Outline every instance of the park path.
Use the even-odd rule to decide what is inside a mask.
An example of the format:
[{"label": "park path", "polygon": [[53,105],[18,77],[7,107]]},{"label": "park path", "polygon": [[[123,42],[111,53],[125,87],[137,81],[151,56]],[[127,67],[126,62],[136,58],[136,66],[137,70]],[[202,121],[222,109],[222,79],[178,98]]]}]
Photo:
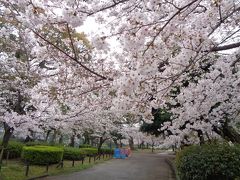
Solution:
[{"label": "park path", "polygon": [[141,153],[134,153],[132,156],[126,159],[114,159],[101,164],[95,166],[91,168],[70,174],[67,175],[55,176],[44,178],[44,180],[174,180],[173,175],[171,169],[165,160],[169,156],[165,154]]}]

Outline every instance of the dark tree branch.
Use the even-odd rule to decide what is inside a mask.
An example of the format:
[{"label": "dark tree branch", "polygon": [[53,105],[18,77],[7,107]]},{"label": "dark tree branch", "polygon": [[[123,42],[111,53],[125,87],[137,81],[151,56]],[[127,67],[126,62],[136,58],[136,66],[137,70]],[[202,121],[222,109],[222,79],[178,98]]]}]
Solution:
[{"label": "dark tree branch", "polygon": [[230,13],[224,17],[221,17],[220,21],[212,28],[212,31],[207,35],[210,36],[214,33],[216,29],[220,27],[223,22],[224,24],[224,21],[230,17],[235,13],[239,11],[240,11],[240,7],[239,7],[235,9]]},{"label": "dark tree branch", "polygon": [[130,0],[121,0],[119,1],[113,0],[113,4],[112,4],[108,6],[103,7],[93,12],[81,11],[79,11],[79,12],[87,14],[87,16],[89,16],[99,13],[99,12],[107,10],[112,8],[118,5],[119,4],[121,4]]},{"label": "dark tree branch", "polygon": [[74,57],[73,57],[67,53],[59,47],[58,46],[54,44],[50,41],[37,32],[35,30],[31,29],[33,33],[46,42],[50,45],[52,46],[59,51],[65,55],[69,58],[74,61],[86,70],[95,75],[99,77],[104,80],[108,80],[112,81],[113,80],[112,78],[108,78],[92,70],[83,64]]},{"label": "dark tree branch", "polygon": [[219,5],[219,12],[220,22],[223,22],[221,9],[221,5]]},{"label": "dark tree branch", "polygon": [[219,51],[228,50],[240,47],[240,42],[236,42],[238,43],[228,44],[230,45],[226,45],[214,47],[208,52],[215,52]]},{"label": "dark tree branch", "polygon": [[240,55],[239,58],[238,56],[236,60],[232,62],[231,67],[233,67],[237,64],[236,63],[240,62]]},{"label": "dark tree branch", "polygon": [[67,28],[68,34],[71,44],[74,55],[74,58],[77,59],[77,53],[75,49],[73,40],[70,30],[69,26],[67,23]]},{"label": "dark tree branch", "polygon": [[155,36],[153,38],[148,44],[146,49],[144,50],[143,55],[147,52],[150,47],[153,46],[156,39],[165,28],[171,21],[185,9],[189,7],[198,1],[199,0],[193,0],[193,1],[182,7],[180,8],[176,8],[178,9],[177,12],[174,13],[167,21],[159,30]]}]

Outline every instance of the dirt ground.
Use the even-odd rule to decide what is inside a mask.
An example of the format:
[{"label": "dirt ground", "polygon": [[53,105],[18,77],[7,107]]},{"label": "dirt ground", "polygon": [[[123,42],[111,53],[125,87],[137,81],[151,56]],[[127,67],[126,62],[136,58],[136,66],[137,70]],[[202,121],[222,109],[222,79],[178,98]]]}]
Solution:
[{"label": "dirt ground", "polygon": [[92,168],[78,172],[66,175],[56,176],[44,178],[44,180],[174,180],[172,172],[169,166],[165,160],[168,156],[167,154],[163,154],[141,153],[133,153],[132,156],[126,159],[114,159],[106,162],[102,164],[97,165]]}]

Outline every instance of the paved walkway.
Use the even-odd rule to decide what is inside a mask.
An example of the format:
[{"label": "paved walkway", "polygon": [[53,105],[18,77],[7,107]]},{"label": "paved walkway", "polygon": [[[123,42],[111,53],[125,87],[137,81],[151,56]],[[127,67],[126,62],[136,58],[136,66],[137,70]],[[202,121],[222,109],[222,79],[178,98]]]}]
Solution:
[{"label": "paved walkway", "polygon": [[174,180],[171,170],[169,166],[165,161],[168,155],[161,154],[141,153],[135,153],[130,157],[124,160],[122,159],[114,159],[101,164],[95,166],[86,170],[82,170],[82,171],[66,175],[56,176],[44,178],[44,180]]}]

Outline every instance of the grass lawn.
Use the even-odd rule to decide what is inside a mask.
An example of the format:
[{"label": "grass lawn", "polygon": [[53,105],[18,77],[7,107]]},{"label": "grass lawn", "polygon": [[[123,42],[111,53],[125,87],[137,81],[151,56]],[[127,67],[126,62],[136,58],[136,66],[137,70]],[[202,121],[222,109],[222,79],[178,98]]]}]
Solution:
[{"label": "grass lawn", "polygon": [[7,166],[4,161],[4,163],[2,169],[0,173],[0,180],[27,180],[27,179],[39,176],[46,175],[46,174],[51,175],[67,174],[69,173],[78,171],[89,168],[99,163],[101,163],[110,159],[109,157],[105,157],[103,160],[101,156],[101,160],[98,160],[94,162],[93,158],[91,158],[91,163],[89,163],[89,159],[87,157],[85,160],[83,164],[82,165],[82,161],[75,161],[75,165],[76,166],[72,167],[72,161],[64,161],[64,165],[63,168],[56,168],[57,164],[51,165],[49,167],[48,173],[46,171],[46,166],[44,166],[30,165],[28,178],[25,176],[26,168],[26,166],[19,160],[9,160]]}]

